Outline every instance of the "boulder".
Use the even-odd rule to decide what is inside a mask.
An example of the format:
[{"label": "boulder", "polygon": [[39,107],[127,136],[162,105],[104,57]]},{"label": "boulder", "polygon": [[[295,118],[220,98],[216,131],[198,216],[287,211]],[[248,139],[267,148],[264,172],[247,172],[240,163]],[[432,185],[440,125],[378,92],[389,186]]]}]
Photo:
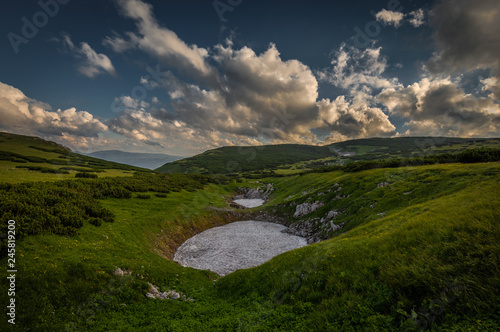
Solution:
[{"label": "boulder", "polygon": [[310,213],[314,211],[323,206],[324,206],[324,203],[320,201],[317,201],[313,203],[304,203],[297,205],[295,213],[294,212],[294,217],[300,217]]},{"label": "boulder", "polygon": [[334,219],[342,213],[336,210],[331,210],[333,211],[329,211],[329,212],[326,216],[326,220],[333,219]]}]

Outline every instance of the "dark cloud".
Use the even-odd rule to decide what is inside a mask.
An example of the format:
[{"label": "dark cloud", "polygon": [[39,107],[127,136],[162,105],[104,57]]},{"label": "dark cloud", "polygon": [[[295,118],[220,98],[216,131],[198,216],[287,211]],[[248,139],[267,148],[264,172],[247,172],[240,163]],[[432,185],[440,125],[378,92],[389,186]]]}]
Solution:
[{"label": "dark cloud", "polygon": [[[435,37],[439,51],[427,64],[427,68],[433,73],[446,73],[459,72],[464,70],[469,71],[477,69],[491,69],[496,78],[500,73],[500,0],[441,0],[431,13],[431,23],[435,30]],[[500,85],[496,84],[492,89],[495,93],[497,99],[500,99]]]}]

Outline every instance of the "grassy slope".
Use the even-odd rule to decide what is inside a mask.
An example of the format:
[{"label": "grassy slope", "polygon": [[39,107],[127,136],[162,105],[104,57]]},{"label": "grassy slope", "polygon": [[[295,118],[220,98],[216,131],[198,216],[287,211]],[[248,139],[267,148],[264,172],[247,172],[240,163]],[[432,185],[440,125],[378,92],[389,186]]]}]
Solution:
[{"label": "grassy slope", "polygon": [[[312,304],[309,311],[290,316],[292,321],[288,325],[299,330],[346,330],[351,331],[396,330],[411,330],[417,325],[430,327],[432,321],[439,322],[441,326],[456,325],[456,330],[466,330],[465,325],[475,331],[495,330],[500,327],[493,322],[498,319],[499,299],[492,293],[500,284],[498,266],[500,247],[498,240],[500,234],[499,219],[500,188],[498,176],[494,181],[477,183],[462,190],[423,204],[414,205],[385,218],[371,222],[336,238],[282,255],[270,262],[250,271],[239,271],[221,280],[218,286],[226,296],[265,296],[291,310],[299,304]],[[411,319],[412,309],[415,313]]]},{"label": "grassy slope", "polygon": [[[116,215],[116,223],[104,223],[98,227],[87,224],[82,227],[77,236],[67,237],[51,235],[33,236],[17,243],[17,267],[18,271],[17,298],[19,305],[18,322],[22,326],[37,330],[64,330],[72,320],[80,324],[92,322],[94,318],[105,306],[103,301],[122,296],[121,300],[130,305],[144,303],[145,298],[140,290],[147,280],[159,285],[173,287],[194,296],[209,285],[214,277],[211,273],[184,268],[169,260],[162,258],[168,250],[168,241],[161,236],[165,232],[182,241],[193,235],[194,228],[200,231],[216,224],[226,223],[232,220],[206,210],[205,206],[225,206],[224,195],[228,194],[226,189],[211,185],[203,191],[171,193],[165,198],[153,197],[147,200],[132,198],[127,200],[109,199],[103,201],[103,205],[113,210]],[[110,272],[119,266],[123,269],[131,268],[135,273],[139,273],[146,279],[127,284],[127,290],[120,281],[112,277]],[[0,330],[6,331],[5,327],[5,320],[0,320]],[[5,274],[6,259],[2,259],[2,274]],[[2,301],[7,301],[3,291],[0,297]],[[5,277],[1,289],[5,289]]]},{"label": "grassy slope", "polygon": [[[500,286],[498,266],[500,247],[498,239],[500,235],[500,163],[466,165],[441,165],[387,170],[381,169],[349,174],[339,172],[270,179],[277,189],[266,208],[286,214],[294,211],[289,203],[318,199],[318,193],[339,183],[350,199],[332,200],[326,195],[327,206],[312,214],[319,216],[340,204],[351,206],[343,215],[350,231],[326,241],[284,254],[257,268],[239,271],[214,283],[214,274],[182,267],[161,257],[172,253],[164,248],[187,230],[203,229],[213,224],[226,222],[205,209],[206,205],[224,207],[226,196],[241,184],[234,184],[223,187],[212,185],[203,191],[172,193],[166,198],[106,200],[102,203],[117,214],[116,222],[96,228],[86,224],[77,237],[35,236],[18,243],[19,284],[20,322],[35,329],[100,330],[201,331],[254,330],[258,331],[285,330],[344,330],[348,331],[411,330],[412,324],[424,324],[425,318],[436,321],[441,328],[454,324],[456,330],[484,331],[495,327],[494,319],[498,319],[498,297],[493,295]],[[145,279],[165,288],[177,289],[196,300],[189,302],[147,300],[144,296]],[[116,266],[134,270],[133,276],[120,278],[110,275]],[[388,178],[394,184],[376,189],[376,184]],[[386,217],[376,216],[380,211],[386,211]],[[373,210],[366,207],[378,201]]]},{"label": "grassy slope", "polygon": [[[50,181],[74,178],[78,170],[93,170],[98,171],[98,177],[119,176],[127,176],[131,174],[135,171],[150,171],[144,169],[127,165],[105,161],[98,159],[73,153],[67,148],[61,145],[35,137],[25,136],[6,133],[0,133],[0,153],[12,153],[23,156],[41,158],[38,163],[14,157],[10,161],[9,158],[0,159],[0,178],[5,182],[16,183],[30,181]],[[43,173],[38,171],[33,171],[23,168],[18,168],[17,166],[23,167],[38,166],[54,170],[59,170],[65,167],[70,167],[75,169],[67,170],[68,174]],[[54,161],[59,162],[54,165]]]},{"label": "grassy slope", "polygon": [[257,168],[273,168],[285,164],[289,164],[307,160],[323,158],[331,155],[331,151],[326,147],[322,147],[302,145],[287,144],[285,145],[271,145],[263,147],[225,147],[207,151],[199,155],[170,163],[159,168],[156,170],[163,172],[217,173],[230,173],[255,170]]},{"label": "grassy slope", "polygon": [[[233,173],[257,171],[267,169],[278,169],[277,174],[293,174],[310,168],[326,166],[330,163],[342,161],[346,162],[360,160],[385,159],[403,157],[412,157],[435,153],[458,152],[470,147],[500,147],[500,139],[475,139],[428,137],[402,137],[400,138],[375,138],[354,140],[336,143],[324,147],[301,145],[272,145],[260,147],[225,147],[208,151],[198,155],[167,164],[156,170],[163,172],[214,173]],[[340,155],[348,152],[352,153],[346,156]]]}]

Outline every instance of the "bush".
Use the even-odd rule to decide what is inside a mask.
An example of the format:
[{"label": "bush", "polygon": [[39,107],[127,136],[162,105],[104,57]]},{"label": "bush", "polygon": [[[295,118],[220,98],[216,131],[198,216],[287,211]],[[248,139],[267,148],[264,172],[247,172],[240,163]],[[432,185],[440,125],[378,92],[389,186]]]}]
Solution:
[{"label": "bush", "polygon": [[[225,178],[215,178],[202,175],[139,173],[131,177],[125,177],[90,179],[65,180],[54,182],[38,182],[14,184],[0,183],[0,219],[5,220],[16,219],[16,238],[20,239],[27,236],[40,234],[73,235],[87,222],[97,226],[104,222],[113,222],[115,218],[114,214],[99,203],[98,199],[113,198],[125,199],[132,197],[132,192],[140,192],[137,197],[143,199],[152,198],[147,192],[157,192],[160,197],[173,190],[178,191],[183,189],[190,191],[203,188],[204,184],[221,182]],[[0,257],[6,255],[7,241],[3,240],[0,246]],[[7,223],[0,223],[0,234],[6,234]],[[98,176],[87,172],[81,172],[85,177],[89,175]]]},{"label": "bush", "polygon": [[27,169],[31,171],[37,171],[43,173],[63,174],[68,174],[70,173],[66,170],[53,168],[44,167],[40,166],[25,166],[19,165],[15,167],[18,168],[20,168]]},{"label": "bush", "polygon": [[155,196],[161,198],[166,198],[167,196],[167,194],[163,193],[156,193]]},{"label": "bush", "polygon": [[75,174],[75,178],[91,178],[93,179],[98,178],[98,175],[93,173],[85,172],[79,172]]},{"label": "bush", "polygon": [[102,223],[102,219],[93,217],[92,217],[88,219],[88,222],[93,225],[96,226],[100,226]]}]

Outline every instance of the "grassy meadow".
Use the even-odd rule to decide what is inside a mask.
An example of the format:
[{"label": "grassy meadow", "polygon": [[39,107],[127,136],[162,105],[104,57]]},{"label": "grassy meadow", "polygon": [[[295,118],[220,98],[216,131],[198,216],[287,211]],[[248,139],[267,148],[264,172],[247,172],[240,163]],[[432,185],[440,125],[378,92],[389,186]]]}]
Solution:
[{"label": "grassy meadow", "polygon": [[[39,179],[26,178],[25,184],[12,180],[12,168],[0,174],[1,213],[4,220],[17,219],[16,264],[16,327],[0,319],[0,331],[389,331],[500,331],[500,299],[496,292],[500,287],[500,161],[470,164],[454,163],[359,170],[355,172],[339,169],[252,180],[188,174],[162,174],[96,167],[97,171],[127,171],[127,176],[105,177],[99,172],[97,179],[51,178],[60,175],[30,171],[41,174]],[[311,222],[324,240],[283,254],[258,267],[236,271],[223,278],[211,272],[185,268],[172,261],[175,250],[186,239],[208,228],[247,218],[262,212],[287,219],[290,224]],[[228,204],[240,187],[264,187],[272,182],[274,190],[264,206],[248,210],[231,209]],[[175,290],[183,296],[177,300],[147,299],[148,282],[163,290]],[[321,202],[321,207],[305,216],[293,217],[298,204]],[[334,230],[322,228],[322,220],[332,210],[339,214],[331,221],[339,227]],[[2,276],[7,275],[7,255],[1,257]],[[1,292],[0,303],[8,303],[7,292]],[[6,277],[1,278],[2,290],[9,287]],[[127,273],[122,276],[113,274],[118,267]],[[16,162],[2,159],[0,165]],[[48,155],[38,154],[40,158],[50,160]],[[7,233],[3,223],[0,233]]]}]

